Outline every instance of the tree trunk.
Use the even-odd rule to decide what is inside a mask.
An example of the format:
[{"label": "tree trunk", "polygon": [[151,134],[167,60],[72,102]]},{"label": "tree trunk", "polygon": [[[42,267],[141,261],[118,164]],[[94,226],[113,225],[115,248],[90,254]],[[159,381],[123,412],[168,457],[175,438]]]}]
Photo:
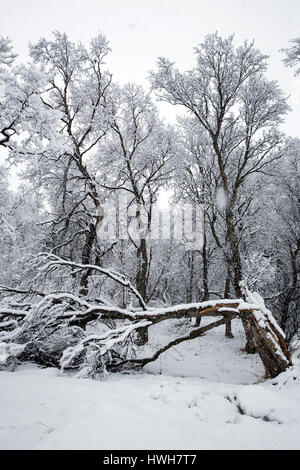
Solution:
[{"label": "tree trunk", "polygon": [[147,251],[146,240],[141,238],[140,245],[137,250],[137,265],[136,284],[138,292],[140,293],[144,300],[147,296],[147,282],[148,260],[148,256]]},{"label": "tree trunk", "polygon": [[273,325],[269,323],[266,328],[262,328],[253,315],[249,317],[250,328],[253,340],[257,351],[265,367],[265,378],[273,378],[283,372],[291,365],[290,356],[284,339],[279,332],[275,329]]},{"label": "tree trunk", "polygon": [[[90,264],[92,247],[97,234],[96,229],[97,225],[91,224],[90,223],[89,231],[86,238],[85,244],[83,248],[82,257],[82,264]],[[81,295],[86,296],[88,293],[88,279],[90,275],[91,270],[86,270],[82,277],[81,276],[80,287],[81,287],[80,292]]]},{"label": "tree trunk", "polygon": [[[207,246],[207,242],[205,226],[205,220],[204,218],[203,225],[203,237],[202,258],[202,262],[203,290],[203,294],[202,301],[206,301],[209,300],[209,296],[208,277],[208,267]],[[196,320],[196,326],[199,327],[201,323],[201,317],[199,316]]]},{"label": "tree trunk", "polygon": [[[146,241],[143,237],[140,242],[140,246],[137,250],[137,267],[136,284],[138,292],[139,292],[144,300],[147,296],[147,282],[148,262],[148,258]],[[145,345],[148,341],[148,327],[144,327],[139,329],[138,331],[136,343],[138,345]]]},{"label": "tree trunk", "polygon": [[[230,255],[226,257],[227,263],[236,297],[241,299],[242,295],[242,292],[240,287],[240,283],[242,279],[242,270],[238,241],[234,224],[231,210],[228,210],[226,216],[227,233],[226,240],[230,248]],[[242,318],[242,322],[245,333],[246,339],[245,351],[249,354],[256,354],[256,349],[250,323],[247,318]]]},{"label": "tree trunk", "polygon": [[[225,299],[229,298],[230,292],[230,274],[228,270],[227,273],[225,282],[224,297]],[[230,319],[225,325],[225,336],[229,338],[233,338],[232,329],[232,323]]]},{"label": "tree trunk", "polygon": [[187,253],[188,255],[188,260],[189,276],[189,280],[187,296],[187,303],[192,303],[194,300],[194,253],[195,252],[191,251]]},{"label": "tree trunk", "polygon": [[137,336],[135,342],[136,345],[141,346],[142,346],[148,343],[149,337],[148,331],[148,327],[142,327],[137,330]]}]

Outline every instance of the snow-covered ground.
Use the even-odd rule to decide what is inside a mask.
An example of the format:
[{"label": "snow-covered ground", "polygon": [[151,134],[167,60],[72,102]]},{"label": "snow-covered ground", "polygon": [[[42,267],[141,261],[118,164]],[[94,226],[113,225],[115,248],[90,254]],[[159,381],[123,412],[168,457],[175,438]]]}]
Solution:
[{"label": "snow-covered ground", "polygon": [[232,340],[225,339],[223,326],[196,340],[185,343],[167,352],[155,363],[147,366],[144,374],[110,375],[103,382],[63,376],[55,369],[42,369],[30,364],[24,365],[15,372],[0,372],[0,449],[300,449],[300,369],[296,366],[272,381],[263,381],[263,369],[257,356],[248,356],[240,351],[243,342],[240,324],[236,321],[234,330],[236,337]]}]

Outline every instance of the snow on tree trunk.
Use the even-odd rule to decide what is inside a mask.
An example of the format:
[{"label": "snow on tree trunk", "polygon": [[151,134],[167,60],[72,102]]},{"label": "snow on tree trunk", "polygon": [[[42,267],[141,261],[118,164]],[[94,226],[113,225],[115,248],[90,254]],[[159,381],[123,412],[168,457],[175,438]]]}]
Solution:
[{"label": "snow on tree trunk", "polygon": [[291,364],[291,359],[285,340],[285,335],[279,326],[271,313],[265,306],[264,301],[260,295],[256,293],[250,293],[245,284],[241,281],[241,287],[244,293],[246,301],[251,304],[252,303],[259,307],[259,309],[254,309],[252,313],[246,317],[253,340],[257,351],[265,367],[266,378],[271,378],[275,377],[286,370]]}]

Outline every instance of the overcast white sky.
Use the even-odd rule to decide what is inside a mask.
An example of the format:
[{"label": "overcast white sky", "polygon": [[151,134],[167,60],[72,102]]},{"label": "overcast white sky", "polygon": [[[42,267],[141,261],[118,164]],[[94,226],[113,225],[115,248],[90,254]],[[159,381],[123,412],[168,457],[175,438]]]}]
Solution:
[{"label": "overcast white sky", "polygon": [[[34,42],[42,36],[50,38],[53,30],[65,31],[72,40],[80,40],[85,43],[99,32],[105,34],[113,50],[108,65],[116,81],[123,83],[131,81],[148,86],[147,78],[149,70],[155,67],[157,56],[165,56],[177,62],[180,68],[186,69],[193,65],[193,47],[202,42],[206,34],[216,31],[223,35],[234,33],[237,45],[246,39],[255,39],[256,47],[270,56],[270,78],[278,80],[285,93],[290,96],[289,102],[293,109],[283,129],[292,136],[299,136],[300,98],[300,78],[294,78],[291,70],[284,67],[279,49],[288,46],[288,41],[300,35],[300,0],[294,0],[64,0],[0,0],[1,22],[0,34],[10,37],[22,61],[26,61],[27,46],[29,41]],[[165,104],[162,109],[162,113],[169,118],[177,111],[173,108],[168,112]]]}]

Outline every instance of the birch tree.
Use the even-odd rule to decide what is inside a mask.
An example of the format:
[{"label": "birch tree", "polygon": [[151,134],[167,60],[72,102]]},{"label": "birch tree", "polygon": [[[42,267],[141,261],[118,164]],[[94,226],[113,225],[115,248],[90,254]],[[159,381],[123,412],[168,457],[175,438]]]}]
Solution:
[{"label": "birch tree", "polygon": [[174,135],[171,129],[165,128],[159,119],[157,111],[151,100],[150,96],[144,92],[142,87],[130,84],[121,89],[115,105],[111,123],[111,135],[104,149],[106,156],[105,163],[108,169],[103,187],[115,194],[127,196],[127,209],[133,209],[133,216],[136,233],[128,235],[136,251],[136,285],[143,298],[147,299],[147,287],[150,273],[152,254],[152,249],[149,245],[147,237],[151,227],[153,208],[161,188],[168,183],[172,175],[176,153],[174,142]]},{"label": "birch tree", "polygon": [[287,48],[284,48],[280,51],[285,54],[285,57],[283,61],[286,66],[292,68],[296,68],[295,73],[298,76],[300,73],[300,65],[299,67],[300,59],[300,37],[290,40],[291,46]]},{"label": "birch tree", "polygon": [[[181,73],[173,63],[164,58],[159,58],[157,71],[152,73],[152,84],[160,99],[175,105],[183,106],[199,123],[209,138],[218,171],[222,196],[226,200],[224,217],[225,227],[225,240],[221,241],[230,277],[236,297],[241,295],[239,284],[242,278],[242,266],[237,227],[237,207],[242,187],[251,175],[266,171],[273,161],[280,157],[280,148],[285,140],[277,128],[288,109],[285,99],[276,82],[267,80],[264,75],[267,67],[266,61],[267,57],[254,48],[253,43],[246,43],[235,49],[232,36],[223,39],[217,33],[207,36],[204,42],[195,49],[196,66],[191,70]],[[245,323],[247,339],[247,351],[252,352],[254,348]]]},{"label": "birch tree", "polygon": [[44,112],[40,98],[40,93],[45,85],[46,81],[44,74],[37,68],[32,66],[16,65],[16,54],[14,54],[11,42],[8,38],[0,37],[0,147],[8,149],[13,149],[17,147],[18,141],[15,137],[20,136],[27,130],[26,138],[28,141],[33,130],[39,132],[40,138],[44,138],[49,136],[49,130],[52,125],[52,118],[49,114]]},{"label": "birch tree", "polygon": [[[82,262],[87,263],[101,255],[101,249],[97,243],[96,230],[100,218],[99,209],[101,202],[100,189],[95,176],[96,169],[91,162],[92,157],[96,159],[96,168],[101,167],[101,156],[98,152],[99,143],[105,136],[109,128],[110,98],[112,91],[112,76],[105,68],[105,58],[110,51],[107,40],[101,34],[92,39],[88,48],[70,41],[66,34],[55,32],[53,40],[41,39],[35,44],[30,45],[30,54],[34,62],[47,77],[47,82],[41,94],[43,109],[56,119],[52,133],[42,146],[38,139],[25,149],[25,153],[30,156],[30,163],[24,175],[40,188],[44,188],[50,209],[49,214],[49,230],[51,234],[52,250],[65,256],[79,258]],[[87,272],[81,278],[81,292],[87,294],[89,273]]]}]

